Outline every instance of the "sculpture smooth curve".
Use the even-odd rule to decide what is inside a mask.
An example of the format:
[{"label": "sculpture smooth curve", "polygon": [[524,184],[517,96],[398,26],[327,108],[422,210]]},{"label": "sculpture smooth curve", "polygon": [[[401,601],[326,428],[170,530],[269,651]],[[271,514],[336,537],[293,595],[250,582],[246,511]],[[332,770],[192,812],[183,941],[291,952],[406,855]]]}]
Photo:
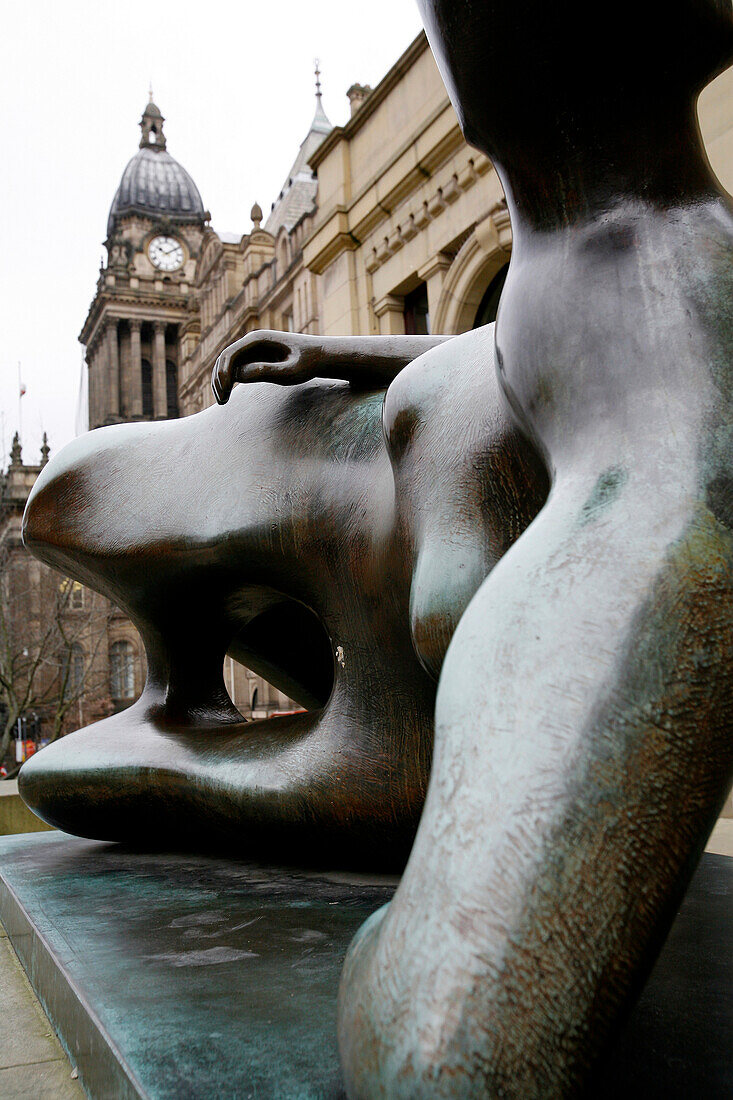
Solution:
[{"label": "sculpture smooth curve", "polygon": [[[494,352],[490,329],[462,355],[461,338],[435,347],[403,370],[388,389],[359,390],[341,381],[312,380],[289,389],[271,384],[237,385],[228,404],[179,421],[102,428],[70,444],[41,473],[27,505],[23,535],[33,554],[116,600],[137,624],[145,643],[149,673],[143,697],[129,709],[50,745],[24,766],[19,780],[22,797],[42,819],[70,832],[102,839],[183,845],[227,842],[240,851],[289,859],[402,867],[415,835],[427,785],[432,748],[435,681],[455,624],[488,571],[541,507],[547,487],[540,463],[484,385],[485,358]],[[306,713],[245,724],[225,694],[221,666],[229,651],[311,708]],[[383,345],[356,340],[338,341],[339,370],[349,374],[348,358]],[[318,340],[292,337],[309,347],[325,372],[327,355]],[[286,339],[285,334],[258,334],[259,343]],[[406,354],[387,345],[385,353],[403,363]],[[272,379],[283,368],[270,363]]]},{"label": "sculpture smooth curve", "polygon": [[546,461],[553,482],[546,505],[484,583],[463,615],[443,665],[437,699],[435,756],[426,805],[408,867],[393,901],[364,925],[349,951],[341,984],[339,1038],[349,1097],[550,1099],[581,1094],[647,974],[731,783],[733,708],[733,219],[730,201],[710,174],[695,119],[696,94],[733,56],[731,4],[710,0],[623,2],[600,34],[586,4],[463,0],[419,0],[429,38],[468,139],[491,156],[504,185],[513,225],[513,254],[495,329],[500,392]]}]

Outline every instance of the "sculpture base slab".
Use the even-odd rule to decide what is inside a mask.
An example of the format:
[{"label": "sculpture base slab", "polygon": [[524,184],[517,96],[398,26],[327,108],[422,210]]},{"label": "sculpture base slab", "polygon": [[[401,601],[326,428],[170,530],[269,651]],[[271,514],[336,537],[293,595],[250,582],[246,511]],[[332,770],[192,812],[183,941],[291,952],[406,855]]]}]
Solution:
[{"label": "sculpture base slab", "polygon": [[[301,871],[213,857],[153,854],[51,833],[0,838],[0,918],[89,1095],[94,1098],[192,1098],[216,1096],[334,1100],[342,1095],[335,1035],[336,996],[341,966],[349,942],[364,918],[392,896],[394,878]],[[733,1096],[733,858],[707,855],[703,860],[646,989],[600,1080],[593,1085],[593,1097],[645,1094],[646,1100],[704,1095],[707,1100]]]},{"label": "sculpture base slab", "polygon": [[166,855],[137,852],[56,833],[0,838],[0,919],[87,1092],[94,1098],[132,1098],[257,1097],[340,1098],[341,1094],[335,1029],[337,989],[342,962],[351,938],[367,916],[392,896],[398,879],[306,873],[205,856]]}]

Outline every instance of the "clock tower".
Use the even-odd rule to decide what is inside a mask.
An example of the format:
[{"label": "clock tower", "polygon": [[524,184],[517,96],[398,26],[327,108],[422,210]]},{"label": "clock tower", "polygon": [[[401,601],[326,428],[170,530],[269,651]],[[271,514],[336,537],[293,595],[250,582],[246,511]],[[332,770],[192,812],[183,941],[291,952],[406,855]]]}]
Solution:
[{"label": "clock tower", "polygon": [[88,387],[88,420],[90,428],[121,422],[170,418],[178,415],[179,329],[190,313],[195,266],[208,216],[194,181],[167,150],[163,117],[151,95],[140,122],[141,136],[138,151],[127,164],[110,209],[105,244],[107,259],[101,268],[95,295],[79,338],[86,348]]}]

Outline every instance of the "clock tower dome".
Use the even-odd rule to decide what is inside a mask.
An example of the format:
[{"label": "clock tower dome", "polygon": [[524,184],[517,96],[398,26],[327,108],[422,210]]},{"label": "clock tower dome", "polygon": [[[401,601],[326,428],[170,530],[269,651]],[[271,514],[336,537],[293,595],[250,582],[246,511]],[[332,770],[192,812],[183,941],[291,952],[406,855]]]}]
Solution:
[{"label": "clock tower dome", "polygon": [[195,266],[208,217],[193,179],[167,150],[163,117],[151,94],[140,121],[141,137],[138,151],[126,165],[110,209],[105,244],[107,256],[101,267],[96,292],[79,339],[86,347],[89,427],[135,420],[164,419],[178,415],[179,328],[189,315]]}]

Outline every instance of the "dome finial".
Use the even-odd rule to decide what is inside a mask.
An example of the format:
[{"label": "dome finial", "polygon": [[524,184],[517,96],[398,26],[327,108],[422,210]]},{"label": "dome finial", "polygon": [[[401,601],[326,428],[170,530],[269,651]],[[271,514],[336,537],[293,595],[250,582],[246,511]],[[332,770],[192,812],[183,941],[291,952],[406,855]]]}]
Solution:
[{"label": "dome finial", "polygon": [[316,97],[319,104],[321,103],[321,87],[320,76],[319,59],[316,57],[315,62],[316,94]]},{"label": "dome finial", "polygon": [[254,231],[259,231],[263,217],[263,213],[261,208],[257,202],[255,202],[250,212],[250,216],[254,226]]},{"label": "dome finial", "polygon": [[150,98],[141,119],[140,124],[142,135],[139,148],[147,148],[152,150],[165,151],[166,147],[166,142],[163,130],[164,119],[159,109],[152,99],[152,82],[150,88]]},{"label": "dome finial", "polygon": [[149,103],[153,104],[153,92],[152,79],[149,84]]}]

